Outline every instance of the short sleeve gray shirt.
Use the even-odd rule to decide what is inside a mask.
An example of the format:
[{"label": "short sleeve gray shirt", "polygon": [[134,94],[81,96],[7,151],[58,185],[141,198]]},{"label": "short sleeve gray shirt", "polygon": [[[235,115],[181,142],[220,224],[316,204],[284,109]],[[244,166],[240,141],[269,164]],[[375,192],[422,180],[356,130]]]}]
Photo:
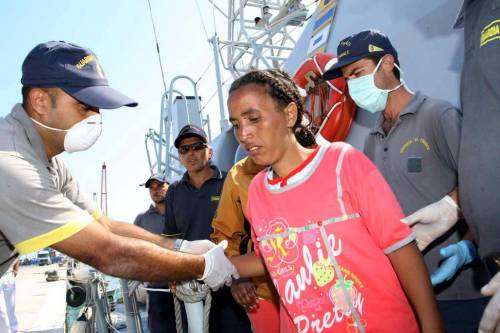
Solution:
[{"label": "short sleeve gray shirt", "polygon": [[[417,92],[411,101],[400,114],[399,118],[386,136],[383,127],[384,115],[381,113],[365,142],[364,152],[377,166],[393,190],[401,205],[406,216],[418,210],[441,199],[457,187],[458,154],[460,141],[462,116],[460,111],[447,102],[431,98]],[[474,284],[473,269],[469,268],[461,272],[454,281],[440,285],[436,291],[438,299],[445,300],[470,299],[480,297],[479,289]],[[457,229],[446,234],[424,253],[424,258],[430,273],[438,268],[442,258],[439,253],[439,248],[458,242],[462,237]]]},{"label": "short sleeve gray shirt", "polygon": [[25,254],[33,252],[61,241],[75,234],[86,226],[101,214],[94,203],[80,192],[78,184],[62,160],[57,157],[48,160],[40,137],[28,115],[21,105],[17,103],[10,114],[0,120],[0,276],[6,270],[14,258],[19,254]]},{"label": "short sleeve gray shirt", "polygon": [[376,165],[391,186],[401,205],[406,215],[410,214],[423,207],[442,198],[457,186],[457,166],[462,114],[450,104],[446,102],[430,98],[417,92],[409,104],[401,113],[399,119],[386,136],[382,127],[384,117],[381,113],[365,142],[364,152]]},{"label": "short sleeve gray shirt", "polygon": [[134,224],[152,233],[159,235],[163,234],[164,229],[165,225],[164,215],[160,214],[152,204],[149,209],[145,212],[138,215],[135,220]]}]

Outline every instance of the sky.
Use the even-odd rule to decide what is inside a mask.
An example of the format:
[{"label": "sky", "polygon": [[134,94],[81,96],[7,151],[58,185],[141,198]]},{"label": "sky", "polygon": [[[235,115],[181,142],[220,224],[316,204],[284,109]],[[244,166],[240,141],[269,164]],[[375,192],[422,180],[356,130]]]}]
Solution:
[{"label": "sky", "polygon": [[[163,92],[163,86],[147,0],[90,0],[84,1],[20,0],[16,1],[0,1],[0,61],[2,68],[0,79],[0,117],[6,116],[15,104],[21,101],[21,65],[28,52],[37,44],[52,40],[63,40],[90,48],[98,57],[111,86],[140,102],[138,107],[102,111],[103,123],[103,132],[96,144],[87,151],[61,155],[78,181],[82,191],[91,197],[95,191],[100,196],[101,166],[104,161],[107,166],[108,215],[121,221],[132,222],[136,215],[149,207],[150,201],[147,190],[138,186],[148,178],[149,170],[144,140],[148,129],[152,128],[158,131],[160,118],[160,104]],[[196,81],[211,62],[213,56],[202,25],[195,0],[172,1],[150,0],[158,37],[167,86],[172,78],[178,75],[188,75]],[[219,14],[213,15],[213,6],[206,0],[198,0],[207,32],[210,38],[217,29],[218,35],[225,35],[227,24]],[[215,91],[215,70],[212,64],[197,86],[203,105]],[[212,129],[217,130],[219,122],[217,97],[205,108],[212,116]],[[227,1],[216,1],[225,10]],[[223,78],[231,76],[225,71]]]}]

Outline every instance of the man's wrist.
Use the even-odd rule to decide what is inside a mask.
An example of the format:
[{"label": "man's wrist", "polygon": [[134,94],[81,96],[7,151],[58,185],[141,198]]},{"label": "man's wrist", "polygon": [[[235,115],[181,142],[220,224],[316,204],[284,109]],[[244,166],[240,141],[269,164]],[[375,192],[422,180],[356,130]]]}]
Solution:
[{"label": "man's wrist", "polygon": [[184,240],[179,238],[175,240],[173,250],[176,251],[180,251],[181,248],[184,241]]},{"label": "man's wrist", "polygon": [[162,234],[162,239],[160,245],[163,248],[165,248],[169,250],[174,250],[174,239],[169,238],[165,237]]},{"label": "man's wrist", "polygon": [[206,278],[205,274],[206,270],[206,266],[207,262],[206,258],[202,255],[197,256],[195,256],[199,258],[197,259],[201,261],[197,263],[198,265],[196,266],[197,270],[196,269],[197,273],[196,279],[198,280],[202,280],[204,278]]}]

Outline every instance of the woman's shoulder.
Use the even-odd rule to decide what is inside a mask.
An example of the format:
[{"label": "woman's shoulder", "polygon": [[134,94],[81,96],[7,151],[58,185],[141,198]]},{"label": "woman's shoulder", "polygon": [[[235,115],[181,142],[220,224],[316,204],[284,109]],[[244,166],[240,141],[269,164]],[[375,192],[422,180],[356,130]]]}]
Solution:
[{"label": "woman's shoulder", "polygon": [[325,150],[324,154],[326,155],[333,156],[343,156],[347,154],[355,154],[359,153],[359,151],[351,145],[349,143],[341,141],[337,141],[339,142],[333,142],[320,148]]}]

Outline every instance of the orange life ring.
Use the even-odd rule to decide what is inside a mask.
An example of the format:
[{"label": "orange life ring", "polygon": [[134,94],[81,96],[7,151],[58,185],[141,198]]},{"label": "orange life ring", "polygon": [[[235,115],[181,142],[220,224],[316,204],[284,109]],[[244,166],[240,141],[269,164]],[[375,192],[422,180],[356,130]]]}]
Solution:
[{"label": "orange life ring", "polygon": [[347,92],[347,83],[343,78],[339,78],[327,81],[322,80],[322,75],[329,62],[335,61],[336,57],[331,54],[321,52],[305,60],[299,67],[294,76],[294,80],[297,85],[306,91],[308,96],[306,108],[310,117],[310,126],[316,137],[317,143],[321,145],[330,142],[345,140],[352,125],[357,109],[355,104]]}]

